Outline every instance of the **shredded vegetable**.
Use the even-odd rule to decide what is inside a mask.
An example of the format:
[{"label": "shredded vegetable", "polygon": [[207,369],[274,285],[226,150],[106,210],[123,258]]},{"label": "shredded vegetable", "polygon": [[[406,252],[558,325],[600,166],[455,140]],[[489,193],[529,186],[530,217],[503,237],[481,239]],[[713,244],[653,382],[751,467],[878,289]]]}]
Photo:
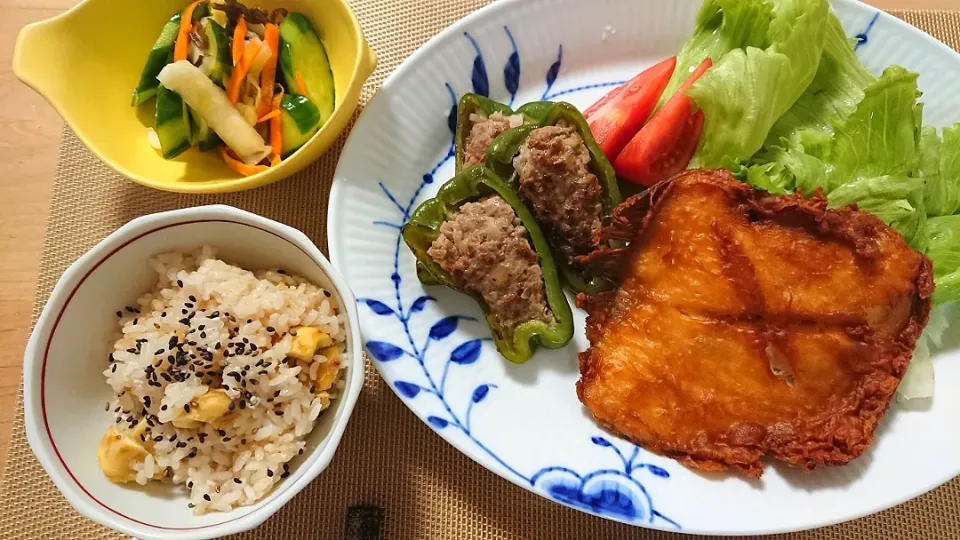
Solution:
[{"label": "shredded vegetable", "polygon": [[251,176],[265,171],[269,169],[269,167],[264,165],[249,165],[239,160],[232,155],[232,151],[223,145],[220,150],[223,157],[227,165],[236,172],[244,176]]},{"label": "shredded vegetable", "polygon": [[192,24],[193,13],[195,9],[201,2],[201,0],[196,0],[189,5],[183,12],[181,16],[179,32],[175,43],[174,56],[174,61],[186,60],[188,56],[190,40],[189,35],[192,28]]},{"label": "shredded vegetable", "polygon": [[301,72],[297,72],[295,76],[298,88],[297,89],[299,94],[309,98],[309,96],[303,76]]},{"label": "shredded vegetable", "polygon": [[237,22],[232,41],[232,55],[233,65],[236,66],[240,63],[244,53],[244,45],[247,32],[245,18],[241,15]]},{"label": "shredded vegetable", "polygon": [[251,65],[258,55],[263,42],[257,41],[251,41],[246,46],[239,64],[235,66],[227,90],[228,97],[231,103],[236,104],[239,99],[239,92]]},{"label": "shredded vegetable", "polygon": [[273,104],[274,100],[273,98],[276,75],[276,70],[279,52],[279,27],[273,24],[267,24],[264,33],[264,41],[269,48],[271,53],[269,58],[264,66],[260,76],[261,97],[257,107],[257,115],[261,117],[265,116],[272,108],[279,113],[277,106]]},{"label": "shredded vegetable", "polygon": [[282,118],[280,108],[282,97],[282,92],[274,97],[272,103],[273,113],[277,113],[270,119],[270,144],[274,155],[271,161],[273,165],[275,159],[278,164],[281,157],[283,145],[282,128]]}]

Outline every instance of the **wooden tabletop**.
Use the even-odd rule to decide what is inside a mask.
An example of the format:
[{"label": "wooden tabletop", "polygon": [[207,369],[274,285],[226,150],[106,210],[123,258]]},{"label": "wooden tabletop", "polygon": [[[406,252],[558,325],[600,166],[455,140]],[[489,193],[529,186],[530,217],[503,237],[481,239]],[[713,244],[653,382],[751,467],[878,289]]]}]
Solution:
[{"label": "wooden tabletop", "polygon": [[[16,80],[11,71],[13,46],[18,32],[26,24],[54,16],[75,4],[77,0],[0,0],[0,209],[0,340],[0,475],[2,475],[9,439],[9,433],[21,382],[22,353],[29,333],[34,291],[48,213],[48,203],[56,166],[58,145],[62,124],[56,113],[37,95]],[[872,4],[885,9],[960,9],[960,0],[870,0]]]}]

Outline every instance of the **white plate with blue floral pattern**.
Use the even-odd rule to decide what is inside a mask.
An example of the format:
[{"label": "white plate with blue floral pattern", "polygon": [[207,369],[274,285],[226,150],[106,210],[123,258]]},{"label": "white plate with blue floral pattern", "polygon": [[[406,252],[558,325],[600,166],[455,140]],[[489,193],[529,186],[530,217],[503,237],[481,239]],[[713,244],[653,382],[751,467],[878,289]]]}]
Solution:
[{"label": "white plate with blue floral pattern", "polygon": [[[564,100],[585,108],[614,86],[664,58],[677,54],[691,31],[701,0],[502,0],[458,22],[427,43],[398,68],[367,107],[343,151],[329,203],[328,234],[332,262],[346,278],[359,300],[364,344],[377,369],[403,402],[437,434],[480,464],[518,486],[568,506],[614,520],[663,530],[713,534],[775,533],[824,526],[876,512],[924,493],[960,473],[960,392],[960,357],[943,351],[936,357],[936,399],[924,410],[892,409],[877,434],[877,441],[867,454],[846,467],[821,469],[809,474],[777,465],[768,466],[761,481],[747,481],[735,475],[705,477],[620,439],[595,424],[576,398],[577,352],[586,349],[583,313],[577,313],[577,336],[565,350],[539,351],[529,363],[514,366],[498,355],[476,304],[467,297],[445,289],[423,287],[416,277],[414,258],[400,239],[400,228],[417,206],[453,175],[451,113],[460,96],[471,91],[516,105],[540,99]],[[894,62],[920,73],[928,123],[946,125],[959,121],[960,55],[904,23],[853,0],[836,0],[834,6],[851,38],[859,36],[858,56],[876,74]]]}]

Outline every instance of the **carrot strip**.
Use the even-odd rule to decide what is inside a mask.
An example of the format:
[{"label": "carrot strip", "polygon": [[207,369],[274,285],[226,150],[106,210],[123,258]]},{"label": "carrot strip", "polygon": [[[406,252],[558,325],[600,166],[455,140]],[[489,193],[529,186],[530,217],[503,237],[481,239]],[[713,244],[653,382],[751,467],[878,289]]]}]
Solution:
[{"label": "carrot strip", "polygon": [[260,76],[261,98],[257,106],[257,113],[258,117],[266,115],[270,110],[272,106],[279,49],[279,29],[277,25],[268,23],[265,27],[264,36],[265,44],[270,47],[271,54],[264,66]]},{"label": "carrot strip", "polygon": [[259,118],[257,121],[258,124],[265,122],[281,114],[281,111],[276,109],[272,111]]},{"label": "carrot strip", "polygon": [[228,85],[227,92],[230,103],[235,104],[238,102],[240,89],[245,78],[251,66],[258,54],[263,44],[252,41],[246,45],[241,61],[233,70],[231,78]]},{"label": "carrot strip", "polygon": [[189,47],[189,34],[193,26],[192,21],[193,13],[196,7],[202,0],[197,0],[192,3],[182,12],[181,16],[180,25],[177,38],[175,42],[174,55],[174,61],[186,60],[188,55]]},{"label": "carrot strip", "polygon": [[240,62],[243,56],[245,38],[246,40],[247,26],[244,17],[241,15],[235,27],[232,42],[232,53],[233,65],[237,66]]},{"label": "carrot strip", "polygon": [[249,165],[237,159],[232,155],[230,150],[225,146],[221,146],[220,149],[222,155],[227,165],[236,172],[244,176],[251,176],[265,171],[269,169],[269,167],[262,165]]},{"label": "carrot strip", "polygon": [[298,71],[295,75],[297,85],[299,94],[309,98],[309,97],[305,83],[302,73]]},{"label": "carrot strip", "polygon": [[282,126],[282,117],[280,113],[280,108],[282,97],[282,93],[274,97],[273,102],[274,112],[279,113],[270,119],[270,141],[271,147],[276,157],[279,158],[282,154],[283,145]]}]

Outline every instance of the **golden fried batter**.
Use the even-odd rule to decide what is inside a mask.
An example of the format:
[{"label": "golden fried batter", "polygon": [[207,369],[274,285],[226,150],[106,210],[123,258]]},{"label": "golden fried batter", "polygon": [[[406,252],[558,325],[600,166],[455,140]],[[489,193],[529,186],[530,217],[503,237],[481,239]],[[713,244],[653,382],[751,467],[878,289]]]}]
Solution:
[{"label": "golden fried batter", "polygon": [[601,240],[618,239],[628,242],[626,249],[599,251],[581,260],[593,271],[619,282],[619,289],[590,298],[581,295],[577,302],[589,312],[587,334],[591,347],[580,355],[581,379],[576,387],[581,401],[601,424],[652,451],[667,455],[695,468],[714,471],[733,467],[754,478],[762,474],[761,458],[766,454],[803,468],[844,464],[863,454],[908,365],[918,336],[927,322],[933,285],[930,260],[909,248],[900,235],[872,215],[852,207],[829,211],[823,195],[776,197],[753,189],[724,171],[691,171],[628,200],[616,211],[612,225],[601,232]]}]

